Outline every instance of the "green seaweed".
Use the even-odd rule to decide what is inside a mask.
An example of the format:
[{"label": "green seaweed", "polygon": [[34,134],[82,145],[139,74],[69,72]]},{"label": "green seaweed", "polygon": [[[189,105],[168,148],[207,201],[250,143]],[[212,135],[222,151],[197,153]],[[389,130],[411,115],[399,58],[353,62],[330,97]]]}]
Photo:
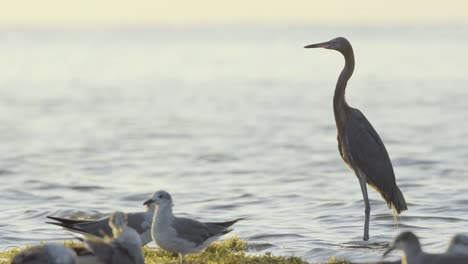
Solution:
[{"label": "green seaweed", "polygon": [[[247,241],[241,239],[237,237],[233,237],[231,238],[213,243],[204,251],[202,253],[189,255],[185,258],[185,263],[190,264],[310,264],[310,263],[296,256],[281,256],[275,255],[269,252],[263,253],[256,253],[254,254],[247,252]],[[145,264],[152,264],[161,263],[170,264],[178,264],[179,258],[177,255],[166,251],[145,246],[143,249],[145,257]],[[22,249],[18,248],[9,248],[0,253],[0,264],[7,264],[13,255],[17,253]],[[346,261],[331,257],[329,261],[328,261],[323,264],[346,264]],[[71,241],[65,241],[63,245],[76,247],[82,246],[80,243]]]}]

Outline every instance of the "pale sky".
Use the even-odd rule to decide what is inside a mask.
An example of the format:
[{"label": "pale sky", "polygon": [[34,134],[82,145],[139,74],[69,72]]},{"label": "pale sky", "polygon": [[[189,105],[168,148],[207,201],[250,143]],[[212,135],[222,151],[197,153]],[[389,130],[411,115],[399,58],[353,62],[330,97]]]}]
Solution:
[{"label": "pale sky", "polygon": [[116,25],[123,24],[180,24],[207,23],[211,24],[222,23],[296,23],[300,22],[335,23],[385,23],[424,22],[437,23],[464,22],[468,21],[468,0],[297,0],[187,0],[183,1],[177,0],[59,0],[0,0],[0,25],[38,25],[42,24],[63,25],[106,24]]}]

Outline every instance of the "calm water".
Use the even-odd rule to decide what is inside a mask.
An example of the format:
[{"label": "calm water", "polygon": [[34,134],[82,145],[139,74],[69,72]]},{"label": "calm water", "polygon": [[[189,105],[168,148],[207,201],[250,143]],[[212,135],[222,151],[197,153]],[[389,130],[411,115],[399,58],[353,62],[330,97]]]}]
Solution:
[{"label": "calm water", "polygon": [[[468,110],[468,27],[464,25],[446,26],[322,27],[317,26],[153,28],[99,29],[25,29],[3,28],[0,32],[0,174],[3,183],[0,188],[0,247],[43,241],[70,239],[70,235],[54,226],[44,224],[46,215],[96,217],[117,209],[129,211],[143,211],[142,202],[154,191],[164,189],[173,193],[176,212],[203,220],[223,220],[247,216],[250,220],[236,224],[236,234],[249,240],[252,252],[272,251],[277,254],[297,255],[313,261],[326,259],[333,255],[359,260],[379,257],[393,237],[403,230],[413,230],[421,237],[427,250],[438,252],[445,250],[447,241],[456,232],[468,232]],[[354,46],[357,66],[348,90],[348,102],[363,111],[383,138],[393,162],[398,182],[409,204],[409,211],[403,214],[396,229],[390,212],[377,193],[371,189],[371,241],[361,242],[364,208],[357,179],[339,158],[332,109],[332,98],[335,82],[343,64],[342,55],[330,50],[303,50],[304,45],[328,40],[339,35],[348,37]]]}]

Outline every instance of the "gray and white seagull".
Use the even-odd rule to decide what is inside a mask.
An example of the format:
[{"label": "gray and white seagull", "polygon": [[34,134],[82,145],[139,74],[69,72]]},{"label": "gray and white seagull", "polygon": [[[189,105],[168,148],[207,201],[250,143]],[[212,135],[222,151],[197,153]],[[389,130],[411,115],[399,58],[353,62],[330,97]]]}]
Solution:
[{"label": "gray and white seagull", "polygon": [[462,234],[456,234],[451,240],[449,246],[447,250],[447,253],[457,255],[468,255],[468,235]]},{"label": "gray and white seagull", "polygon": [[393,244],[384,254],[384,256],[396,249],[404,251],[401,262],[405,264],[468,264],[468,255],[457,255],[448,253],[442,254],[433,254],[424,252],[421,247],[419,240],[416,235],[411,232],[404,232],[398,235]]},{"label": "gray and white seagull", "polygon": [[[51,216],[46,217],[57,222],[46,222],[46,223],[60,226],[72,232],[84,234],[91,234],[99,237],[108,236],[112,236],[112,230],[109,224],[109,216],[94,220],[79,220],[69,219]],[[153,217],[155,210],[155,205],[149,205],[145,212],[127,213],[128,222],[128,226],[134,229],[141,237],[142,245],[146,245],[152,241],[151,234],[151,226]]]},{"label": "gray and white seagull", "polygon": [[171,195],[167,191],[160,190],[155,193],[151,199],[148,200],[143,204],[149,206],[156,203],[157,207],[154,215],[152,229],[152,238],[158,246],[167,251],[180,254],[180,263],[183,263],[184,259],[187,254],[191,254],[201,252],[210,244],[221,236],[232,231],[229,227],[244,218],[240,218],[232,221],[224,222],[201,222],[188,218],[176,217],[172,212],[173,203]]},{"label": "gray and white seagull", "polygon": [[113,237],[100,238],[90,234],[85,234],[84,244],[102,264],[144,264],[144,256],[142,250],[140,235],[133,229],[127,225],[127,215],[122,212],[115,212],[110,216],[109,223],[113,233]]},{"label": "gray and white seagull", "polygon": [[48,245],[44,245],[31,247],[24,250],[16,254],[12,259],[10,263],[13,264],[77,264],[77,258],[76,254],[74,250],[63,245],[50,244]]}]

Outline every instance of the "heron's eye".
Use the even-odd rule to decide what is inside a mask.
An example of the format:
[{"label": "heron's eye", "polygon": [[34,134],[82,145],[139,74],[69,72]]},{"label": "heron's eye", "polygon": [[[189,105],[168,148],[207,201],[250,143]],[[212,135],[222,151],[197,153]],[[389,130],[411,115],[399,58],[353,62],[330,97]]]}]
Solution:
[{"label": "heron's eye", "polygon": [[160,193],[159,198],[163,198],[163,195],[161,194]]}]

